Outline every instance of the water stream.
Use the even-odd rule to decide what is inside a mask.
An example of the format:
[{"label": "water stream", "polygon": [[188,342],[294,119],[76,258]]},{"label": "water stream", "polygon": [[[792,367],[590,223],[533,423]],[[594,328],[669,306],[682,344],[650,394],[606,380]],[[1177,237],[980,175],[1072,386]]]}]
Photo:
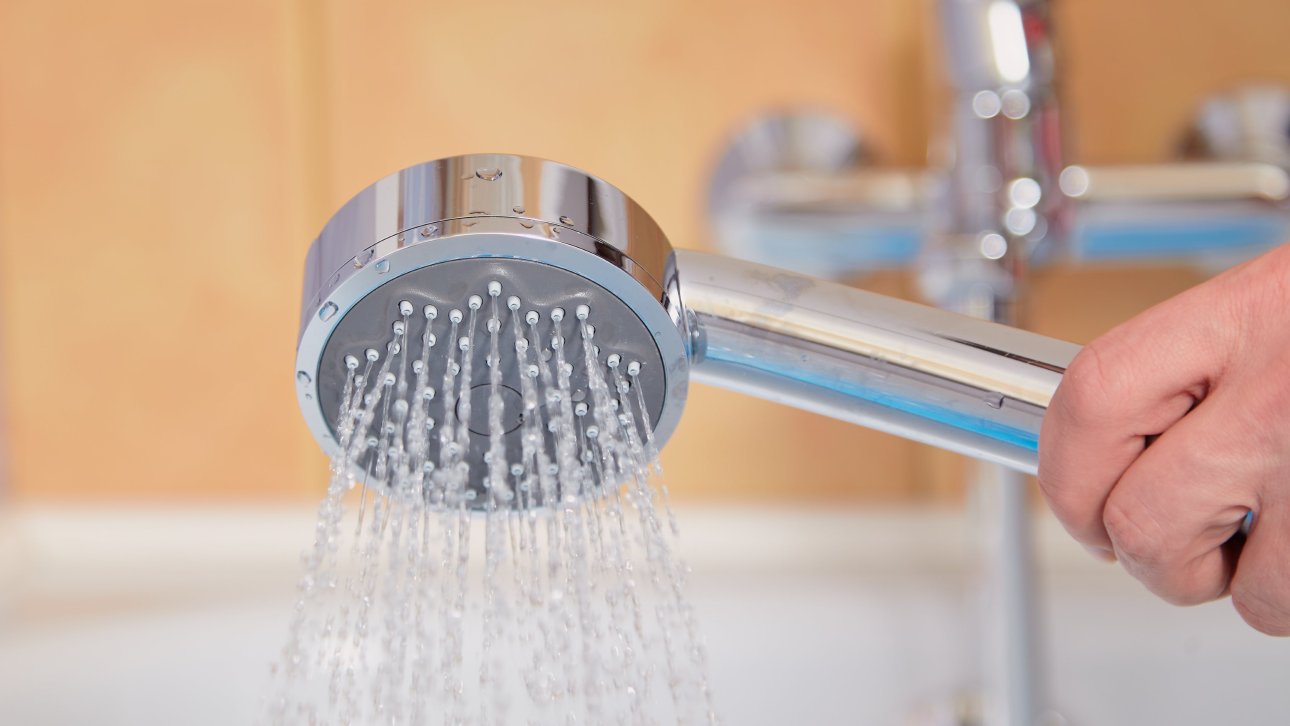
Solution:
[{"label": "water stream", "polygon": [[303,577],[265,713],[269,724],[502,724],[717,724],[707,680],[703,647],[685,591],[687,570],[675,554],[677,527],[669,508],[645,397],[636,382],[642,365],[600,348],[590,309],[528,310],[494,283],[447,313],[401,300],[384,348],[346,357],[346,377],[334,423],[338,446],[312,546],[303,554]]}]

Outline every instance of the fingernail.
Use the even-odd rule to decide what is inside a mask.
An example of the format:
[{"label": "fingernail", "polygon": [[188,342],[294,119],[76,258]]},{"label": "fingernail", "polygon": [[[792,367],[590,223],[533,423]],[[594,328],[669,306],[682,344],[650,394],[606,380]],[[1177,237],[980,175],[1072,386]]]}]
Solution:
[{"label": "fingernail", "polygon": [[1101,547],[1085,545],[1085,549],[1094,557],[1102,562],[1113,563],[1117,561],[1117,557],[1113,551],[1109,549]]}]

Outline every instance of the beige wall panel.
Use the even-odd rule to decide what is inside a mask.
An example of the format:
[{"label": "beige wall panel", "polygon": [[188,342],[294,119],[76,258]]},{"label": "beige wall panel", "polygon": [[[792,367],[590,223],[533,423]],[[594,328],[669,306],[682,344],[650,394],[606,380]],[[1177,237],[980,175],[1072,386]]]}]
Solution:
[{"label": "beige wall panel", "polygon": [[23,497],[216,497],[315,490],[320,469],[295,409],[291,376],[303,218],[294,197],[299,170],[291,41],[293,17],[287,8],[260,2],[179,3],[140,0],[106,3],[9,2],[0,6],[0,240],[0,281],[13,489]]},{"label": "beige wall panel", "polygon": [[1234,85],[1262,80],[1290,86],[1290,57],[1285,40],[1290,29],[1290,4],[1282,0],[1062,0],[1055,3],[1066,67],[1064,95],[1070,129],[1078,140],[1074,153],[1083,162],[1157,161],[1173,156],[1183,131],[1206,96]]}]

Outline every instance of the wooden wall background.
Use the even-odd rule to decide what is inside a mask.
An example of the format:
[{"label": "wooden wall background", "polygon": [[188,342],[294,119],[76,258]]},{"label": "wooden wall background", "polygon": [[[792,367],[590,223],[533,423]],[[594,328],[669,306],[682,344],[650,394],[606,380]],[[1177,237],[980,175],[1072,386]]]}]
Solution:
[{"label": "wooden wall background", "polygon": [[[301,265],[307,244],[331,212],[366,183],[410,163],[471,150],[502,150],[551,157],[595,171],[638,198],[681,246],[706,246],[701,200],[709,169],[730,130],[767,107],[814,104],[852,116],[892,163],[919,164],[927,143],[929,7],[909,0],[797,0],[791,3],[662,0],[640,4],[410,1],[118,0],[112,3],[8,0],[0,4],[0,357],[8,487],[17,498],[52,500],[283,498],[319,496],[326,465],[298,417],[291,382]],[[1170,0],[1069,0],[1057,6],[1067,63],[1066,96],[1080,160],[1119,161],[1164,159],[1200,97],[1235,82],[1257,78],[1290,83],[1290,5],[1280,0],[1180,3]],[[665,458],[677,497],[809,501],[944,499],[958,494],[955,458],[878,434],[700,387]],[[1047,332],[1081,341],[1200,279],[1185,269],[1044,270],[1032,284],[1032,323]],[[881,291],[908,294],[909,281],[894,273],[871,281]]]}]

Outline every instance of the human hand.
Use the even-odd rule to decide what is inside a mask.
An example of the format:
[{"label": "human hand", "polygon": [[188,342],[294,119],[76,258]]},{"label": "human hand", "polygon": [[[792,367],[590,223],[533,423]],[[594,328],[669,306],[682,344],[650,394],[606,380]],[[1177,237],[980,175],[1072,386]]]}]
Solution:
[{"label": "human hand", "polygon": [[[1231,594],[1236,609],[1249,625],[1270,635],[1290,636],[1290,248],[1289,244],[1231,270],[1137,316],[1083,348],[1067,371],[1044,418],[1039,445],[1039,484],[1057,516],[1073,536],[1100,557],[1117,560],[1155,594],[1178,605],[1198,604]],[[1234,537],[1251,510],[1255,517],[1247,538]]]}]

